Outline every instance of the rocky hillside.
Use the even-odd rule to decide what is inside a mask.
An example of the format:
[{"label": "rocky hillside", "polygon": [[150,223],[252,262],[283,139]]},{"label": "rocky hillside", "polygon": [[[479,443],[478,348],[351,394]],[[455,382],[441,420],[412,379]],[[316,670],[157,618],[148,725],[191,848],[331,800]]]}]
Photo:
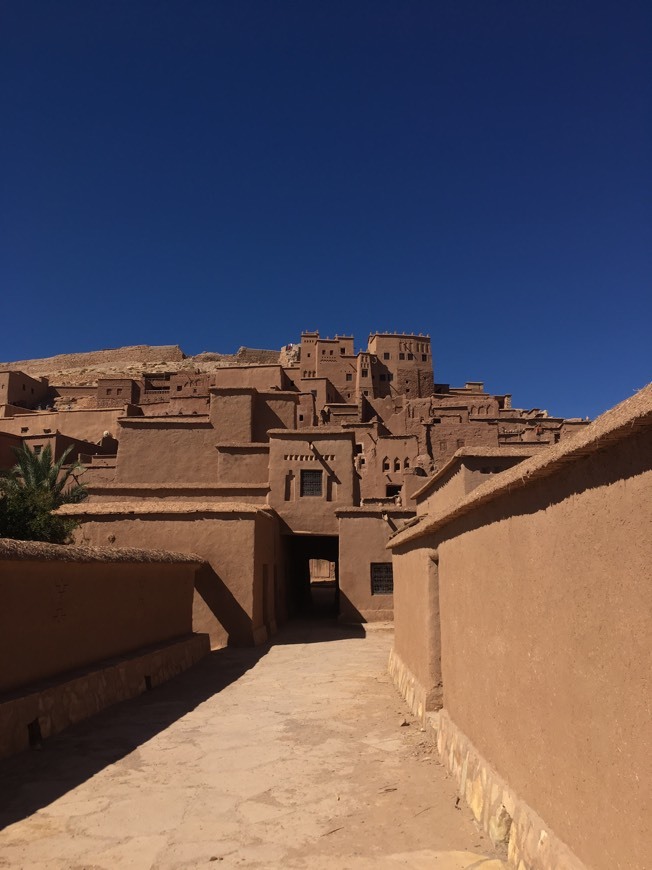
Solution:
[{"label": "rocky hillside", "polygon": [[63,354],[47,358],[0,363],[0,370],[20,370],[34,377],[46,376],[52,385],[92,385],[101,377],[138,377],[144,372],[174,371],[188,369],[196,371],[209,372],[228,365],[269,364],[278,364],[280,352],[275,350],[254,349],[242,347],[234,354],[223,354],[206,351],[195,356],[187,356],[177,345],[161,346],[139,345],[81,353]]}]

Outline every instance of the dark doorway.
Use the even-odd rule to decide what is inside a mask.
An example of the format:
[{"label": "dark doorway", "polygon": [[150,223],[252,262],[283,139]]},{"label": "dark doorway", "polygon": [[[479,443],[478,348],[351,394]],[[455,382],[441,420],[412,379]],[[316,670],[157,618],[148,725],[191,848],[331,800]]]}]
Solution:
[{"label": "dark doorway", "polygon": [[339,614],[339,584],[338,577],[339,539],[335,536],[293,535],[286,538],[287,546],[288,599],[287,608],[289,616],[308,616],[318,618],[336,618]]}]

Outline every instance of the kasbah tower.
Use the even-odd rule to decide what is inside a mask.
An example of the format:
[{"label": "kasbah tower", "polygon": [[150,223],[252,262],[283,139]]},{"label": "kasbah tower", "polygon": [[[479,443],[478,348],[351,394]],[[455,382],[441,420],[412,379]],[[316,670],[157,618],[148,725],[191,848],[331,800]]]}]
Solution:
[{"label": "kasbah tower", "polygon": [[10,467],[14,447],[24,442],[38,453],[49,443],[56,457],[69,445],[85,465],[89,499],[60,509],[78,520],[77,544],[170,550],[199,554],[208,565],[195,591],[193,628],[210,635],[212,645],[264,643],[290,615],[320,608],[348,623],[391,619],[393,608],[392,557],[386,546],[391,536],[429,510],[432,493],[451,480],[451,498],[459,498],[482,482],[565,439],[587,424],[582,420],[553,418],[545,410],[512,409],[509,394],[492,395],[476,380],[457,387],[435,382],[430,336],[421,334],[371,333],[365,350],[355,350],[353,335],[322,337],[318,331],[307,331],[279,352],[242,349],[235,355],[204,354],[189,359],[176,347],[139,347],[7,364],[0,367],[0,467]]}]

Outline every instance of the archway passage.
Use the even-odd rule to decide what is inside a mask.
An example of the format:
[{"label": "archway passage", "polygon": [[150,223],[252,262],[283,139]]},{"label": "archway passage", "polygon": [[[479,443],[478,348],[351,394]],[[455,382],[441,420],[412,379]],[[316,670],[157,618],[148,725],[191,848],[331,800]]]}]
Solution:
[{"label": "archway passage", "polygon": [[305,616],[317,618],[336,618],[339,614],[339,583],[338,579],[339,557],[339,538],[335,536],[293,535],[286,538],[287,589],[288,593],[287,610],[289,616]]}]

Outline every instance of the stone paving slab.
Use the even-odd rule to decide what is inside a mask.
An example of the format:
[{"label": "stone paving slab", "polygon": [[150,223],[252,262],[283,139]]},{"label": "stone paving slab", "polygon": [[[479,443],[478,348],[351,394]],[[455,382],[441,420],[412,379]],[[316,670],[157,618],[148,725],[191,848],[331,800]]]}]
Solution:
[{"label": "stone paving slab", "polygon": [[389,631],[364,632],[318,623],[289,625],[271,645],[255,650],[217,650],[195,668],[145,695],[120,705],[48,741],[42,751],[23,754],[0,764],[0,867],[15,870],[180,870],[184,868],[352,868],[462,870],[495,870],[502,865],[464,807],[456,806],[456,793],[419,724],[409,717],[385,670],[392,638]]}]

